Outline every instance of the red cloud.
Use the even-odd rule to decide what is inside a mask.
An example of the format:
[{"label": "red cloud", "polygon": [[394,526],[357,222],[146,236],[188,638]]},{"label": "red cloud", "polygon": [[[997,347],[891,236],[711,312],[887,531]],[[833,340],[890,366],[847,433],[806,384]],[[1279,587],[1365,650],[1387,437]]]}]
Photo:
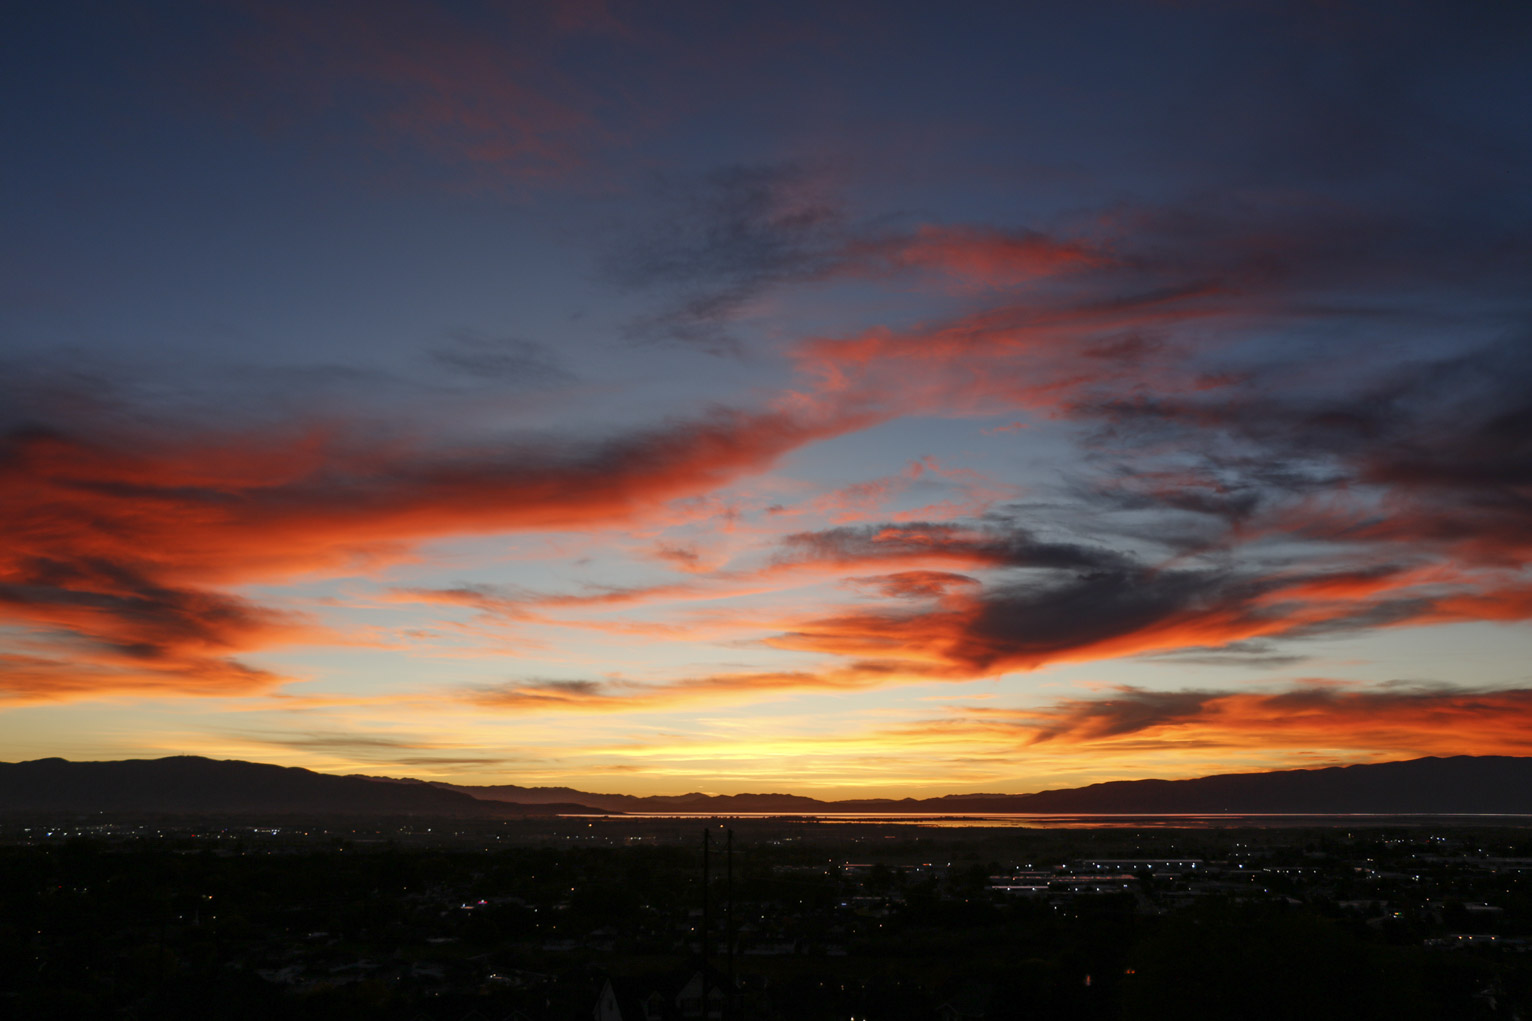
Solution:
[{"label": "red cloud", "polygon": [[[845,665],[785,673],[733,674],[659,683],[614,682],[570,691],[513,684],[484,698],[496,704],[609,711],[721,698],[752,697],[778,690],[839,690],[928,681],[966,681],[1055,663],[1181,651],[1231,649],[1255,639],[1289,638],[1353,629],[1478,619],[1525,619],[1532,615],[1532,598],[1525,589],[1463,591],[1442,587],[1440,572],[1400,568],[1255,577],[1213,570],[1142,569],[1103,553],[1092,569],[1084,548],[1035,546],[1020,538],[1007,545],[992,535],[981,548],[969,534],[959,553],[985,567],[1024,564],[1056,568],[1050,576],[987,586],[970,576],[931,569],[849,579],[853,585],[903,605],[869,604],[831,615],[776,621],[745,611],[688,623],[685,628],[645,623],[579,625],[670,637],[705,635],[711,623],[731,632],[777,625],[779,631],[766,645],[843,657]],[[923,559],[927,551],[877,551],[878,531],[838,529],[814,536],[846,565]],[[617,602],[696,595],[663,587],[610,593]],[[589,605],[603,594],[537,600],[537,605]],[[450,598],[499,613],[503,608],[483,604],[483,593],[469,592]],[[914,536],[952,541],[950,532],[921,530]],[[1154,703],[1157,713],[1188,698]],[[809,560],[767,571],[798,569]],[[1121,713],[1111,717],[1115,727],[1127,718]],[[1123,703],[1141,709],[1149,702]]]},{"label": "red cloud", "polygon": [[485,707],[593,712],[621,712],[668,708],[674,705],[752,699],[802,691],[854,691],[882,685],[904,670],[900,665],[868,661],[822,671],[772,671],[713,674],[664,683],[647,684],[633,681],[541,680],[521,681],[465,693],[466,700]]},{"label": "red cloud", "polygon": [[874,329],[851,337],[814,339],[801,344],[794,353],[801,371],[827,393],[856,397],[860,402],[897,404],[901,412],[968,413],[1012,413],[1022,407],[1057,414],[1071,413],[1093,393],[1102,400],[1128,393],[1172,394],[1203,390],[1221,383],[1185,370],[1184,361],[1157,341],[1159,331],[1230,313],[1218,288],[1199,287],[1153,293],[1093,305],[1055,306],[1043,302],[1015,303],[912,330]]},{"label": "red cloud", "polygon": [[603,95],[560,72],[550,54],[571,35],[599,27],[592,20],[560,17],[560,5],[523,5],[471,22],[443,5],[410,2],[257,5],[255,31],[241,43],[251,58],[242,66],[263,79],[254,96],[297,94],[281,111],[343,109],[374,128],[373,143],[420,152],[443,165],[490,172],[497,179],[550,179],[581,166],[593,148],[616,137],[594,112],[623,102],[620,95]]},{"label": "red cloud", "polygon": [[848,583],[874,590],[890,598],[943,598],[954,592],[969,592],[982,586],[978,580],[968,576],[949,572],[931,571],[907,571],[894,574],[874,577],[848,579]]},{"label": "red cloud", "polygon": [[[244,688],[253,672],[226,657],[243,650],[314,636],[311,625],[218,590],[223,585],[280,579],[311,570],[349,570],[404,555],[415,542],[437,536],[531,529],[587,528],[631,521],[672,499],[716,488],[743,473],[762,470],[790,449],[865,424],[866,416],[718,412],[707,418],[586,445],[530,445],[445,451],[360,441],[333,432],[261,439],[237,436],[198,442],[156,438],[87,440],[39,430],[12,435],[0,453],[0,500],[6,507],[7,542],[0,552],[0,613],[70,660],[96,664],[87,674],[103,683],[115,675],[123,688],[208,689],[204,678],[228,677]],[[58,672],[41,671],[37,685]]]},{"label": "red cloud", "polygon": [[[870,607],[803,621],[767,641],[773,646],[854,657],[872,656],[904,662],[929,676],[970,679],[1046,665],[1193,649],[1217,648],[1260,638],[1294,637],[1353,629],[1472,620],[1521,620],[1532,618],[1532,590],[1524,586],[1489,586],[1480,579],[1465,579],[1472,588],[1442,587],[1437,571],[1383,570],[1264,577],[1209,570],[1150,569],[1103,563],[1087,574],[981,587],[948,588],[938,605],[894,608]],[[1063,546],[1083,558],[1085,551]]]},{"label": "red cloud", "polygon": [[935,270],[969,286],[1006,287],[1043,277],[1103,264],[1108,260],[1080,243],[1057,240],[1035,232],[1005,232],[987,228],[923,225],[913,235],[876,242],[865,242],[852,246],[852,265],[862,272],[926,269]]},{"label": "red cloud", "polygon": [[[1247,748],[1256,745],[1297,748],[1330,747],[1364,748],[1379,753],[1422,755],[1485,754],[1525,755],[1532,751],[1532,689],[1470,690],[1446,688],[1356,689],[1330,684],[1308,684],[1279,693],[1195,691],[1159,692],[1125,687],[1103,698],[1066,700],[1037,709],[972,707],[962,710],[972,726],[999,737],[1008,734],[1024,744],[1051,743],[1091,746],[1131,745],[1141,749],[1187,745]],[[942,727],[963,726],[962,721],[947,721]]]}]

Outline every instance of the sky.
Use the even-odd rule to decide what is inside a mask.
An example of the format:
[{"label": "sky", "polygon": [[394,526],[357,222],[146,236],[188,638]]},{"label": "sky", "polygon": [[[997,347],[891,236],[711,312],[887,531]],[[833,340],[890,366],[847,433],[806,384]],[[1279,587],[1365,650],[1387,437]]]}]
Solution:
[{"label": "sky", "polygon": [[0,51],[0,657],[0,758],[121,759],[193,753],[371,775],[649,794],[789,791],[823,797],[928,796],[1467,754],[1532,754],[1532,5],[1494,0],[1442,2],[742,3],[81,0],[11,11]]}]

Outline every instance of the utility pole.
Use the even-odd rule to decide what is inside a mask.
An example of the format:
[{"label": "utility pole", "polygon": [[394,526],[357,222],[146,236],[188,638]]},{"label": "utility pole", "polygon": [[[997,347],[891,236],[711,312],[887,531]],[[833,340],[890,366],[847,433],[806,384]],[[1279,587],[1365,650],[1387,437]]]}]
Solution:
[{"label": "utility pole", "polygon": [[726,910],[725,914],[726,936],[727,974],[728,986],[726,992],[724,1010],[724,1021],[730,1021],[733,1013],[733,1006],[736,988],[735,981],[735,938],[733,908],[733,831],[730,827],[726,832]]},{"label": "utility pole", "polygon": [[703,829],[702,880],[702,893],[701,966],[702,1018],[707,1019],[709,1015],[709,994],[710,990],[709,957],[710,904],[709,893],[709,883],[710,827]]}]

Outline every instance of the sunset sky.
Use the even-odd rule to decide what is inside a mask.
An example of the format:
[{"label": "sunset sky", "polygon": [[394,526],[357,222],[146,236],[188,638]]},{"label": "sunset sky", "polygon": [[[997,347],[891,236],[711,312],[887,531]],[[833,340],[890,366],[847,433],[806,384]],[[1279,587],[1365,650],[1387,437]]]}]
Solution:
[{"label": "sunset sky", "polygon": [[0,760],[211,755],[354,773],[635,793],[790,791],[824,797],[1030,791],[1105,780],[1532,750],[1532,4],[1508,2],[664,3],[194,2],[23,4],[0,35],[3,214],[0,232]]}]

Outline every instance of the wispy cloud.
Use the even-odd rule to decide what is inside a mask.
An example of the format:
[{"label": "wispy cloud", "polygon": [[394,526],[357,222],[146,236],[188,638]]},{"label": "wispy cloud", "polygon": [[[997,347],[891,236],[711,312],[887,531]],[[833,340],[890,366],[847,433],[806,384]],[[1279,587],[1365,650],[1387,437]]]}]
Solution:
[{"label": "wispy cloud", "polygon": [[[7,496],[11,538],[0,561],[0,607],[9,619],[35,631],[37,642],[99,661],[92,677],[105,684],[115,674],[131,689],[153,674],[164,684],[191,674],[189,691],[221,675],[247,687],[258,674],[228,657],[240,651],[321,637],[305,620],[227,593],[222,585],[287,578],[308,571],[353,571],[399,559],[421,540],[438,536],[627,523],[679,496],[706,491],[744,473],[761,471],[794,447],[859,426],[856,416],[813,418],[779,411],[748,414],[720,411],[709,417],[591,443],[527,442],[455,450],[382,442],[326,429],[284,436],[226,434],[191,441],[168,435],[81,434],[34,428],[15,431],[6,438],[0,484]],[[35,688],[54,674],[33,671]]]},{"label": "wispy cloud", "polygon": [[939,287],[962,291],[1013,288],[1036,280],[1106,264],[1110,258],[1077,240],[1058,239],[1032,229],[1007,230],[985,226],[921,224],[906,228],[875,222],[858,222],[847,209],[832,176],[795,164],[722,167],[696,183],[666,185],[663,212],[654,222],[634,231],[601,262],[607,277],[625,287],[672,292],[670,303],[632,324],[631,333],[641,339],[673,339],[719,353],[737,349],[729,327],[768,292],[790,286],[849,280],[879,280],[902,285],[932,277]]},{"label": "wispy cloud", "polygon": [[456,330],[449,333],[441,342],[429,349],[428,354],[434,362],[456,373],[475,379],[490,379],[500,384],[534,387],[566,383],[573,378],[557,361],[546,347],[528,339],[517,337],[490,337],[473,331]]},{"label": "wispy cloud", "polygon": [[614,17],[570,19],[563,4],[535,3],[497,11],[471,11],[406,0],[371,3],[330,0],[315,5],[257,5],[221,76],[234,79],[256,97],[240,101],[254,116],[292,120],[300,110],[351,126],[350,142],[425,160],[438,168],[431,178],[445,178],[457,186],[496,187],[528,181],[550,183],[589,162],[593,153],[619,137],[612,106],[621,104],[621,94],[563,72],[553,54],[562,46],[601,50],[605,39],[623,28]]},{"label": "wispy cloud", "polygon": [[369,768],[393,768],[404,767],[449,769],[458,768],[505,767],[517,763],[518,756],[491,752],[463,742],[439,741],[412,736],[339,730],[330,731],[302,730],[275,732],[241,730],[224,733],[223,740],[270,749],[294,750],[324,757],[327,761]]},{"label": "wispy cloud", "polygon": [[1034,709],[975,706],[955,710],[955,718],[931,724],[948,733],[953,727],[1013,740],[1017,750],[1040,745],[1062,744],[1093,747],[1129,746],[1141,750],[1191,744],[1237,749],[1251,747],[1367,749],[1392,755],[1527,754],[1532,747],[1532,691],[1525,689],[1471,689],[1429,684],[1376,685],[1368,687],[1314,681],[1279,691],[1186,690],[1165,692],[1123,687],[1099,697],[1068,699]]}]

